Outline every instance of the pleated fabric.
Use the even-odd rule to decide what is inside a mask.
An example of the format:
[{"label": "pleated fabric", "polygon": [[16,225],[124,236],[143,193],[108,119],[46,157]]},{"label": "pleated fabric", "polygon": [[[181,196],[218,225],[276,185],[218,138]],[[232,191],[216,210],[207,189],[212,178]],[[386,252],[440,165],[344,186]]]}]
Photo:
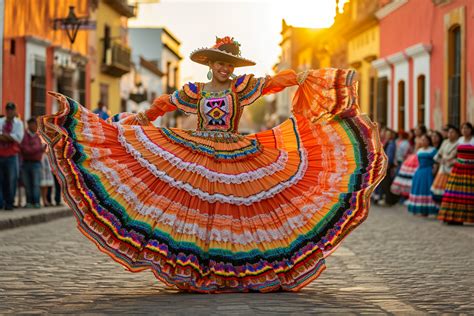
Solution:
[{"label": "pleated fabric", "polygon": [[[271,130],[245,136],[238,134],[202,130],[192,131],[143,125],[104,121],[72,99],[55,93],[62,109],[57,113],[39,118],[40,133],[49,146],[48,154],[63,190],[64,197],[76,216],[79,229],[104,252],[133,272],[149,269],[165,284],[187,291],[211,293],[261,291],[297,291],[319,276],[325,268],[325,259],[355,227],[365,220],[368,214],[370,195],[385,173],[386,159],[378,137],[377,127],[367,116],[359,113],[357,102],[357,84],[351,80],[352,71],[329,69],[309,72],[297,91],[293,102],[293,116]],[[280,90],[267,84],[268,89]]]},{"label": "pleated fabric", "polygon": [[448,222],[459,222],[474,223],[474,145],[462,144],[457,147],[457,160],[453,167],[448,179],[445,192],[444,193],[442,199],[441,207],[438,215],[438,219]]}]

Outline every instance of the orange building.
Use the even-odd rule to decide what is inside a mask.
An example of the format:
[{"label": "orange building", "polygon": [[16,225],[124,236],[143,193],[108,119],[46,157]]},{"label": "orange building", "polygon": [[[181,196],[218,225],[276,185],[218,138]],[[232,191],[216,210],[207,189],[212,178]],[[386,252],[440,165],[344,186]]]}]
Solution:
[{"label": "orange building", "polygon": [[30,117],[50,113],[54,110],[52,98],[46,97],[46,91],[53,90],[67,94],[83,102],[87,100],[89,91],[86,83],[88,75],[87,42],[87,32],[79,31],[75,42],[72,46],[65,30],[53,28],[54,20],[58,18],[65,18],[69,12],[69,6],[75,6],[76,16],[86,16],[88,9],[88,0],[71,0],[67,1],[55,0],[4,0],[4,23],[2,72],[2,105],[11,100],[17,104],[19,115],[26,119]]}]

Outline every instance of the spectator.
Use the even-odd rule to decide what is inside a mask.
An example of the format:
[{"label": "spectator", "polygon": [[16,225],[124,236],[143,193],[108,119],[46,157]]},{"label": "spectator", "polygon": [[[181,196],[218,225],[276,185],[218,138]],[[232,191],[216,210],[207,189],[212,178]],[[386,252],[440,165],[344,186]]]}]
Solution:
[{"label": "spectator", "polygon": [[397,166],[396,172],[397,174],[403,162],[411,152],[411,145],[409,139],[409,135],[408,133],[404,131],[400,131],[399,134],[399,138],[397,142],[396,155],[396,157],[395,162]]},{"label": "spectator", "polygon": [[99,117],[100,118],[104,120],[108,119],[110,115],[109,116],[107,107],[102,100],[98,102],[98,104],[97,108],[92,112],[98,115]]},{"label": "spectator", "polygon": [[419,147],[420,147],[421,139],[426,133],[428,131],[424,125],[419,125],[415,130],[415,136],[414,140],[415,148],[415,152],[409,155],[403,163],[398,172],[392,184],[391,188],[391,192],[397,195],[400,195],[403,199],[408,198],[411,190],[413,176],[417,169],[419,164],[418,159],[416,152]]},{"label": "spectator", "polygon": [[388,165],[387,172],[385,177],[381,183],[381,198],[383,198],[383,202],[385,202],[381,204],[392,205],[398,202],[398,196],[390,192],[390,188],[393,180],[395,176],[396,168],[396,163],[395,159],[396,155],[396,132],[389,129],[387,129],[385,133],[386,145],[385,143],[384,150],[388,159]]},{"label": "spectator", "polygon": [[451,126],[448,133],[448,139],[444,140],[439,150],[434,159],[439,165],[438,172],[431,188],[431,191],[433,195],[433,199],[438,203],[440,203],[445,190],[446,185],[453,166],[455,162],[456,158],[457,150],[457,142],[460,135],[460,131],[455,127]]},{"label": "spectator", "polygon": [[432,141],[433,147],[435,147],[438,151],[444,139],[442,133],[438,131],[432,131],[430,135]]},{"label": "spectator", "polygon": [[427,216],[432,214],[435,215],[438,213],[438,207],[432,198],[431,191],[431,187],[433,183],[433,171],[434,157],[437,153],[437,149],[433,147],[431,139],[426,133],[420,137],[420,148],[418,149],[417,154],[419,165],[414,174],[413,177],[408,203],[408,211],[416,215]]},{"label": "spectator", "polygon": [[458,139],[457,158],[450,173],[442,201],[438,219],[448,224],[454,224],[461,225],[465,222],[470,223],[474,223],[474,141],[473,128],[472,124],[466,122],[462,126],[461,132],[463,136]]},{"label": "spectator", "polygon": [[27,127],[21,146],[21,153],[23,161],[22,168],[22,178],[26,194],[27,208],[40,208],[40,195],[41,163],[44,150],[41,140],[37,132],[37,125],[36,118],[30,118],[27,122]]},{"label": "spectator", "polygon": [[48,190],[51,190],[51,188],[54,184],[54,181],[52,173],[51,168],[47,155],[45,154],[42,158],[41,162],[42,168],[40,184],[41,190],[41,195],[44,207],[48,207],[53,205],[49,202],[47,196]]},{"label": "spectator", "polygon": [[24,130],[23,123],[16,116],[16,106],[14,103],[8,102],[5,107],[6,116],[0,119],[0,207],[6,210],[13,210],[13,205],[16,192],[19,171],[18,164],[18,155],[20,151],[20,144],[24,135]]}]

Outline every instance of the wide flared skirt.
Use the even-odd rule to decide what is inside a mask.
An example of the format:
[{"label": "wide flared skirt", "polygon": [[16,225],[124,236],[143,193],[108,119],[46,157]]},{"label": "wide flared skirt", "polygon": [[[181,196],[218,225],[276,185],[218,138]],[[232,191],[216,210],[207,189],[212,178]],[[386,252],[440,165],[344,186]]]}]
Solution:
[{"label": "wide flared skirt", "polygon": [[433,183],[432,167],[430,166],[426,167],[424,166],[418,168],[413,177],[411,189],[408,201],[408,211],[414,214],[429,215],[438,214],[438,206],[433,199],[431,192],[431,187]]},{"label": "wide flared skirt", "polygon": [[394,194],[399,195],[403,197],[408,198],[410,193],[413,179],[413,175],[414,175],[419,165],[417,155],[412,153],[403,163],[398,172],[390,188],[391,192]]},{"label": "wide flared skirt", "polygon": [[447,182],[446,189],[443,195],[440,210],[438,215],[438,219],[448,222],[461,222],[474,223],[474,146],[470,145],[460,145],[458,148],[458,157],[457,161],[454,165]]},{"label": "wide flared skirt", "polygon": [[449,175],[449,173],[443,172],[438,172],[433,182],[433,184],[431,188],[431,191],[433,198],[437,203],[441,203],[442,198],[448,181]]},{"label": "wide flared skirt", "polygon": [[65,199],[76,215],[79,229],[104,252],[133,272],[150,269],[160,281],[183,290],[211,293],[222,292],[273,291],[278,290],[297,291],[314,279],[325,269],[325,259],[345,237],[367,217],[370,194],[383,177],[386,166],[386,159],[377,136],[377,128],[365,115],[335,116],[321,123],[313,123],[298,114],[270,130],[248,136],[210,133],[105,122],[70,98],[56,94],[61,106],[60,113],[40,118],[40,133],[49,146],[49,157],[62,187]]}]

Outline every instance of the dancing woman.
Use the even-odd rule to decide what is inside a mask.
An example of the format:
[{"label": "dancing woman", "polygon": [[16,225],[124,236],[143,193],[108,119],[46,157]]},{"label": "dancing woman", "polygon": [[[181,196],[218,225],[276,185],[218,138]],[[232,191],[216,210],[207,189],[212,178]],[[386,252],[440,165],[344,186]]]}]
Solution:
[{"label": "dancing woman", "polygon": [[[208,83],[187,83],[172,95],[163,95],[156,99],[151,108],[137,114],[122,114],[109,121],[104,121],[70,98],[55,93],[62,107],[58,113],[42,117],[40,124],[41,135],[49,145],[49,155],[62,186],[65,198],[77,217],[79,229],[104,252],[133,272],[150,269],[160,281],[183,290],[208,293],[262,291],[297,291],[316,278],[325,269],[325,259],[355,227],[367,217],[370,194],[385,174],[386,159],[378,137],[377,128],[366,115],[360,114],[357,102],[357,87],[352,70],[338,69],[312,70],[297,74],[290,69],[273,76],[258,78],[250,74],[231,78],[234,68],[255,65],[252,61],[241,57],[239,43],[227,37],[218,40],[214,46],[193,51],[191,59],[210,68]],[[238,134],[238,124],[243,110],[261,96],[278,92],[289,86],[298,86],[293,100],[292,117],[272,129],[246,136]],[[196,131],[154,127],[150,122],[167,112],[176,110],[197,116],[198,125]]]}]

